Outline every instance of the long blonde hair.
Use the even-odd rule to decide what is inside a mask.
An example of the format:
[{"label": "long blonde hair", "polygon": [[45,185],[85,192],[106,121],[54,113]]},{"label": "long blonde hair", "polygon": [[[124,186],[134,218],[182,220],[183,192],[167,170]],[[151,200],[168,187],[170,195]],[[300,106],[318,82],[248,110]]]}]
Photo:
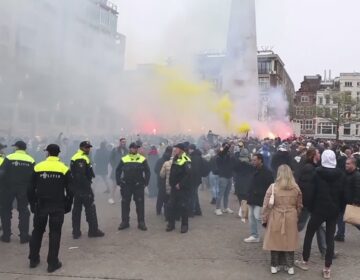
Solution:
[{"label": "long blonde hair", "polygon": [[278,168],[277,175],[277,177],[275,181],[275,186],[283,190],[290,190],[294,188],[298,187],[298,186],[295,181],[291,168],[288,165],[284,164]]}]

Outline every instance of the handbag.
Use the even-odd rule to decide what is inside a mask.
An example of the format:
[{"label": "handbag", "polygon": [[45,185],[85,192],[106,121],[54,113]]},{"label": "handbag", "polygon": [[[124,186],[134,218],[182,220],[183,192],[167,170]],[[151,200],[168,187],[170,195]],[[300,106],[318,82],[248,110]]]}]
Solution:
[{"label": "handbag", "polygon": [[360,207],[348,204],[346,207],[346,209],[344,215],[344,222],[347,223],[354,225],[360,225]]},{"label": "handbag", "polygon": [[272,184],[271,187],[271,195],[269,201],[269,205],[271,209],[273,207],[275,202],[274,189],[274,184]]}]

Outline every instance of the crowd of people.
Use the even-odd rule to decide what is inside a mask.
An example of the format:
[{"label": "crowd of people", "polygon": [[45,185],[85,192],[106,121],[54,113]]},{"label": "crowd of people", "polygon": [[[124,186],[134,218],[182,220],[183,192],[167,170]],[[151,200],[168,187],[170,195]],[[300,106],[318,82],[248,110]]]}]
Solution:
[{"label": "crowd of people", "polygon": [[[272,139],[263,139],[231,137],[223,138],[211,132],[195,141],[192,137],[179,136],[165,137],[150,136],[134,137],[129,147],[126,138],[120,138],[115,145],[105,141],[99,141],[95,150],[89,141],[70,141],[61,134],[48,145],[45,140],[34,139],[26,141],[18,140],[12,145],[13,153],[4,143],[12,140],[1,139],[0,150],[0,210],[3,233],[1,238],[3,242],[11,242],[11,213],[16,199],[19,219],[20,243],[30,243],[30,268],[39,265],[39,252],[44,231],[49,217],[50,236],[49,240],[48,271],[52,272],[61,267],[58,255],[64,214],[72,211],[73,239],[81,238],[81,213],[84,206],[89,229],[88,237],[104,237],[104,233],[99,229],[92,183],[96,175],[98,182],[104,185],[109,204],[115,204],[118,186],[121,194],[121,222],[118,229],[124,230],[130,227],[130,209],[131,199],[135,200],[138,226],[139,230],[146,231],[144,202],[146,193],[150,198],[156,198],[156,215],[164,214],[167,223],[166,232],[174,231],[177,220],[181,221],[180,232],[187,233],[189,229],[189,217],[203,216],[199,198],[199,188],[210,188],[212,196],[210,203],[214,205],[214,214],[220,216],[236,212],[244,223],[249,223],[249,237],[243,240],[247,243],[258,243],[263,241],[263,249],[271,252],[270,272],[276,275],[282,267],[290,276],[295,273],[295,266],[307,271],[313,237],[316,233],[319,250],[325,261],[323,272],[324,278],[329,278],[333,258],[337,256],[334,246],[334,241],[345,242],[345,225],[343,218],[346,205],[360,205],[359,144],[306,138]],[[306,228],[301,260],[295,260],[295,253],[300,243],[299,233]],[[239,203],[239,211],[229,208],[229,197],[234,187]],[[32,235],[28,234],[30,213],[28,207],[34,215],[34,229]]]}]

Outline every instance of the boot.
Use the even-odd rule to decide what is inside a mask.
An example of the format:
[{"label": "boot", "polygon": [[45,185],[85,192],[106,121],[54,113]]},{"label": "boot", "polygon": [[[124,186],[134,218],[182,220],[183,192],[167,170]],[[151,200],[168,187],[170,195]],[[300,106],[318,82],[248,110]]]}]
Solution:
[{"label": "boot", "polygon": [[118,228],[118,230],[123,230],[129,228],[130,226],[128,222],[121,222],[121,223]]},{"label": "boot", "polygon": [[57,270],[62,267],[62,263],[60,262],[56,263],[58,264],[49,264],[47,270],[50,274],[51,273]]},{"label": "boot", "polygon": [[179,232],[183,233],[187,233],[188,231],[188,225],[181,225],[181,231]]},{"label": "boot", "polygon": [[147,231],[147,226],[146,228],[145,222],[139,222],[138,226],[138,230],[139,229],[143,231]]},{"label": "boot", "polygon": [[88,237],[91,238],[102,237],[106,234],[105,233],[98,229],[95,231],[89,231],[88,233]]},{"label": "boot", "polygon": [[166,226],[166,231],[169,232],[173,231],[175,229],[175,225],[173,224],[168,223],[167,228]]},{"label": "boot", "polygon": [[30,260],[29,268],[30,267],[31,268],[35,268],[39,265],[40,261],[39,259],[35,260]]}]

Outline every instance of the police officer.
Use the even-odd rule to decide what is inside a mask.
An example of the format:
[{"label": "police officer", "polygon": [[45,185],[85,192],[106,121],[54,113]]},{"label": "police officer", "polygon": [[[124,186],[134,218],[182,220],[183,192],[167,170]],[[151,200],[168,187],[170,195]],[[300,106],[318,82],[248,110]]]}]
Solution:
[{"label": "police officer", "polygon": [[3,183],[3,189],[1,201],[2,206],[1,219],[3,229],[3,233],[1,240],[6,243],[10,242],[11,230],[11,223],[13,202],[16,197],[17,203],[17,209],[19,213],[19,219],[20,241],[21,244],[28,243],[30,239],[29,230],[29,223],[30,213],[28,207],[27,190],[31,184],[34,165],[35,161],[31,156],[26,153],[26,143],[22,141],[18,141],[12,146],[15,148],[15,152],[7,156],[4,160],[1,168],[3,172],[2,185]]},{"label": "police officer", "polygon": [[96,207],[94,203],[94,194],[91,187],[92,179],[95,177],[89,155],[92,146],[89,141],[84,141],[80,143],[80,148],[71,159],[70,167],[73,178],[72,189],[74,196],[74,203],[72,215],[73,238],[76,239],[80,238],[82,234],[80,229],[82,206],[85,208],[86,219],[89,226],[88,237],[103,237],[104,233],[98,228],[98,223],[96,211]]},{"label": "police officer", "polygon": [[175,157],[174,157],[170,172],[169,182],[171,189],[170,197],[168,205],[169,217],[169,221],[166,230],[169,232],[175,230],[175,221],[177,210],[182,218],[181,223],[181,233],[186,233],[188,230],[188,210],[189,201],[191,194],[191,180],[192,176],[191,167],[191,159],[187,156],[185,152],[186,146],[182,143],[175,145]]},{"label": "police officer", "polygon": [[71,174],[69,169],[65,164],[61,162],[58,156],[60,152],[60,147],[55,144],[49,144],[45,150],[47,153],[47,159],[36,165],[34,169],[33,180],[31,186],[28,190],[28,198],[30,205],[31,211],[34,215],[33,225],[34,227],[30,242],[30,252],[29,256],[30,262],[30,268],[34,268],[40,263],[40,250],[43,236],[49,218],[49,248],[47,260],[48,264],[47,269],[49,273],[53,272],[61,267],[62,265],[58,258],[64,214],[70,212],[73,200],[73,195],[69,187],[71,180]]},{"label": "police officer", "polygon": [[[7,146],[0,143],[0,197],[4,196],[3,195],[2,193],[3,189],[3,186],[1,180],[3,172],[3,169],[1,167],[5,158],[5,153],[3,151]],[[0,203],[0,214],[2,210],[1,200]],[[0,223],[0,230],[2,230],[2,227]]]},{"label": "police officer", "polygon": [[146,158],[140,154],[138,152],[139,145],[135,143],[131,143],[129,147],[130,151],[128,155],[123,156],[116,170],[116,180],[121,189],[122,201],[121,200],[122,214],[122,221],[118,229],[123,230],[129,227],[129,219],[131,198],[133,198],[135,202],[138,221],[138,227],[140,230],[147,231],[144,214],[145,210],[144,201],[144,188],[148,185],[150,178],[150,170]]}]

